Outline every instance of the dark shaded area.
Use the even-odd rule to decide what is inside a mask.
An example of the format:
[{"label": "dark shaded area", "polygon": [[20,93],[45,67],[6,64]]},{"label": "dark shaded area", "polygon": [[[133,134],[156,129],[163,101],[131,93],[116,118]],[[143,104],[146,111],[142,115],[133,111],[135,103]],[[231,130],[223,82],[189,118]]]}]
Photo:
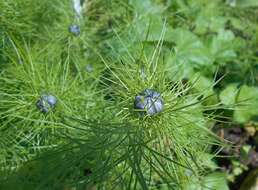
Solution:
[{"label": "dark shaded area", "polygon": [[[255,129],[252,125],[243,127],[244,126],[231,124],[230,126],[226,127],[222,125],[218,124],[214,129],[214,130],[219,137],[223,138],[231,144],[231,147],[226,147],[220,152],[220,156],[226,156],[216,159],[217,164],[221,167],[221,170],[228,173],[232,173],[234,168],[232,161],[233,160],[237,161],[244,166],[245,166],[249,169],[243,171],[240,175],[235,176],[234,182],[229,184],[231,190],[239,190],[240,186],[243,184],[253,171],[253,170],[258,168],[258,134]],[[247,146],[251,148],[246,152],[243,151],[244,147],[248,147]]]}]

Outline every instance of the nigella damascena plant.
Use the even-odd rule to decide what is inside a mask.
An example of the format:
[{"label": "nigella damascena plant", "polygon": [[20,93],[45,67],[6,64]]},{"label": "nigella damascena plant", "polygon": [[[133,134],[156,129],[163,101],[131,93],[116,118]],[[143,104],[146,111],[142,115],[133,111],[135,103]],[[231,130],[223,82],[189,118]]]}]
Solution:
[{"label": "nigella damascena plant", "polygon": [[80,26],[75,24],[71,24],[73,25],[70,25],[68,29],[70,33],[74,34],[75,36],[79,36],[80,34]]},{"label": "nigella damascena plant", "polygon": [[134,106],[135,109],[140,110],[142,114],[146,114],[150,116],[155,115],[159,113],[163,110],[164,106],[163,98],[162,98],[160,93],[152,89],[145,89],[145,90],[135,97]]},{"label": "nigella damascena plant", "polygon": [[44,94],[42,95],[41,95],[40,99],[36,102],[36,106],[40,112],[45,113],[47,113],[56,106],[57,102],[57,98],[55,96],[48,94]]}]

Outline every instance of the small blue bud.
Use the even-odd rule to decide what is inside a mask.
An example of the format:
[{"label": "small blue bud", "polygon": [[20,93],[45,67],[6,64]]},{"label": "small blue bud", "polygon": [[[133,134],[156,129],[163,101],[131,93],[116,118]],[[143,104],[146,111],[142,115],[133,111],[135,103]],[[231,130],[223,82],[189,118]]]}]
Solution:
[{"label": "small blue bud", "polygon": [[92,65],[91,64],[87,64],[85,68],[88,73],[94,72],[92,71],[94,70]]},{"label": "small blue bud", "polygon": [[157,92],[151,89],[145,89],[145,90],[135,97],[134,105],[135,109],[137,109],[145,111],[147,114],[148,115],[154,115],[161,112],[163,109],[164,105],[163,100],[160,93]]},{"label": "small blue bud", "polygon": [[48,113],[50,110],[51,109],[55,107],[57,102],[57,100],[55,96],[51,95],[47,95],[43,94],[45,95],[41,95],[40,99],[36,102],[36,105],[39,110],[43,113]]},{"label": "small blue bud", "polygon": [[55,96],[51,95],[42,95],[43,100],[44,100],[52,107],[54,107],[57,102],[57,100]]},{"label": "small blue bud", "polygon": [[80,26],[75,24],[73,24],[69,26],[69,32],[77,36],[80,35]]}]

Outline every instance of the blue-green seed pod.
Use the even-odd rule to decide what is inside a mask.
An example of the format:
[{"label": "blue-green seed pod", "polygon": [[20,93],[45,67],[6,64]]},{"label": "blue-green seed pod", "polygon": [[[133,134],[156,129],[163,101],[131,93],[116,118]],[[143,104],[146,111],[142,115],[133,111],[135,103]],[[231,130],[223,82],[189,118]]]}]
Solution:
[{"label": "blue-green seed pod", "polygon": [[36,102],[36,105],[40,112],[41,111],[43,113],[47,113],[56,106],[57,102],[57,98],[55,96],[51,95],[47,95],[43,94],[45,95],[41,95],[40,99]]},{"label": "blue-green seed pod", "polygon": [[94,70],[93,66],[91,64],[87,64],[85,67],[85,68],[88,73],[92,73]]},{"label": "blue-green seed pod", "polygon": [[70,25],[68,29],[70,33],[74,34],[75,36],[79,36],[80,34],[80,26],[75,24],[71,24],[73,25]]},{"label": "blue-green seed pod", "polygon": [[143,110],[147,115],[154,115],[159,113],[163,110],[164,106],[163,100],[160,93],[157,92],[151,89],[145,89],[145,90],[135,97],[134,106],[135,109]]}]

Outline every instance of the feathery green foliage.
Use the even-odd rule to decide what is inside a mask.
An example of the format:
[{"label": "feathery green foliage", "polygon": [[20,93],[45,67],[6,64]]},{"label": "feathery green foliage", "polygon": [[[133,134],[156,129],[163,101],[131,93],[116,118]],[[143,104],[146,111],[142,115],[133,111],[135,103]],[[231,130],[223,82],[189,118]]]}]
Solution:
[{"label": "feathery green foliage", "polygon": [[[222,91],[221,81],[225,73],[221,73],[221,68],[226,70],[241,60],[256,60],[250,51],[243,56],[238,53],[248,46],[256,46],[251,40],[245,43],[234,32],[235,28],[240,27],[234,11],[223,14],[230,8],[219,0],[209,3],[203,0],[180,1],[122,0],[95,1],[91,0],[81,1],[82,10],[80,18],[73,9],[73,1],[7,0],[0,0],[0,32],[1,36],[0,51],[0,189],[168,189],[228,189],[226,182],[218,184],[225,177],[221,172],[213,173],[218,167],[214,161],[222,146],[227,145],[210,130],[218,121],[228,119],[228,115],[218,114],[220,110],[234,112],[234,121],[245,122],[257,114],[255,111],[245,112],[246,116],[240,111],[232,111],[235,106],[245,100],[244,93],[250,90],[248,98],[252,98],[254,94],[251,87],[243,86],[238,94],[237,85]],[[136,96],[147,89],[152,89],[159,93],[164,103],[162,112],[149,116],[145,110],[136,109],[134,103]],[[57,104],[47,113],[43,113],[36,104],[45,93],[57,97]],[[80,30],[78,34],[74,34],[68,30],[71,25],[77,25]],[[224,98],[229,93],[232,98]]]}]

